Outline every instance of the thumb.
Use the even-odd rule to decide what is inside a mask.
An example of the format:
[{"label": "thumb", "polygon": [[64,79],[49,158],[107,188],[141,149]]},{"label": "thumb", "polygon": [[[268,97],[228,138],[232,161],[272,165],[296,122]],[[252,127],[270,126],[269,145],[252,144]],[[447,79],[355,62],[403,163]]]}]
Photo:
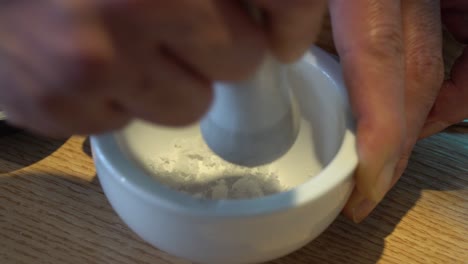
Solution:
[{"label": "thumb", "polygon": [[457,60],[453,66],[450,79],[445,81],[425,124],[420,136],[422,138],[430,136],[443,130],[451,125],[459,122],[468,117],[468,48],[465,48],[464,52]]}]

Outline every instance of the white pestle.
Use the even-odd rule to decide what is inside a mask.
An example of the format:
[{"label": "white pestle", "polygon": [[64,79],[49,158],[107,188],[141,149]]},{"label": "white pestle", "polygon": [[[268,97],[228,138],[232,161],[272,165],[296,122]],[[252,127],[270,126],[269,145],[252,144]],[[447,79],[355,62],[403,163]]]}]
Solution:
[{"label": "white pestle", "polygon": [[295,142],[299,129],[299,113],[288,85],[285,68],[271,56],[267,56],[255,74],[248,80],[237,82],[221,82],[214,85],[215,97],[211,108],[201,122],[201,132],[205,141],[212,151],[225,160],[238,165],[250,167],[259,166],[272,162],[285,154]]}]

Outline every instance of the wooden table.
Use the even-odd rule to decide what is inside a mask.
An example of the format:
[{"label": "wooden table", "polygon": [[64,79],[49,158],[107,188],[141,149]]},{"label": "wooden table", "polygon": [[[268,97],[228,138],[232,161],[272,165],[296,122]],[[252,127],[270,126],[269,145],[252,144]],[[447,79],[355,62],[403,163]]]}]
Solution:
[{"label": "wooden table", "polygon": [[[125,226],[109,205],[97,180],[88,142],[84,137],[73,137],[67,140],[53,140],[23,133],[0,137],[0,264],[39,263],[64,264],[104,263],[115,264],[144,263],[161,264],[165,263],[178,264],[186,263],[156,249],[141,240]],[[321,236],[301,250],[281,259],[271,262],[271,264],[352,263],[360,264],[383,263],[407,264],[418,263],[468,263],[468,129],[458,129],[422,141],[417,145],[405,175],[369,218],[359,226],[340,216]],[[326,31],[321,37],[321,44],[332,50],[330,33]]]}]

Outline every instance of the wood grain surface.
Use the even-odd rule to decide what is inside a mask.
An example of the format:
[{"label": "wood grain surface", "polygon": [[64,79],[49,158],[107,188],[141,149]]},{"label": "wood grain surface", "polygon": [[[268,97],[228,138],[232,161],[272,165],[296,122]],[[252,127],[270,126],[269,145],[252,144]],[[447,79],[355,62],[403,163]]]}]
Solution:
[{"label": "wood grain surface", "polygon": [[[106,199],[98,182],[90,153],[89,142],[83,137],[72,137],[66,140],[54,140],[25,133],[0,137],[0,264],[36,263],[69,264],[99,263],[120,264],[136,263],[161,264],[175,264],[190,263],[175,258],[145,243],[130,231],[114,212]],[[360,264],[385,263],[448,263],[468,263],[468,128],[457,128],[421,141],[415,149],[408,168],[404,176],[368,219],[358,226],[341,216],[317,239],[302,249],[270,264],[353,263]],[[319,43],[329,50],[333,50],[330,31],[325,30]]]}]

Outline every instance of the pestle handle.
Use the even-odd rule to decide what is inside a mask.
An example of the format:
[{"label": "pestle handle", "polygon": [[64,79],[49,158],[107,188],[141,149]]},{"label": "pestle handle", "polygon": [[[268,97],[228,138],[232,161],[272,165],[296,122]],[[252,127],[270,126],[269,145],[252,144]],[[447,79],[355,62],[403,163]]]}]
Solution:
[{"label": "pestle handle", "polygon": [[201,123],[201,131],[205,141],[212,151],[225,160],[240,165],[252,167],[269,163],[284,155],[294,143],[299,130],[299,120],[298,113],[286,80],[286,72],[283,66],[271,57],[267,57],[254,75],[245,81],[228,83],[215,83],[215,98],[211,108]]}]

